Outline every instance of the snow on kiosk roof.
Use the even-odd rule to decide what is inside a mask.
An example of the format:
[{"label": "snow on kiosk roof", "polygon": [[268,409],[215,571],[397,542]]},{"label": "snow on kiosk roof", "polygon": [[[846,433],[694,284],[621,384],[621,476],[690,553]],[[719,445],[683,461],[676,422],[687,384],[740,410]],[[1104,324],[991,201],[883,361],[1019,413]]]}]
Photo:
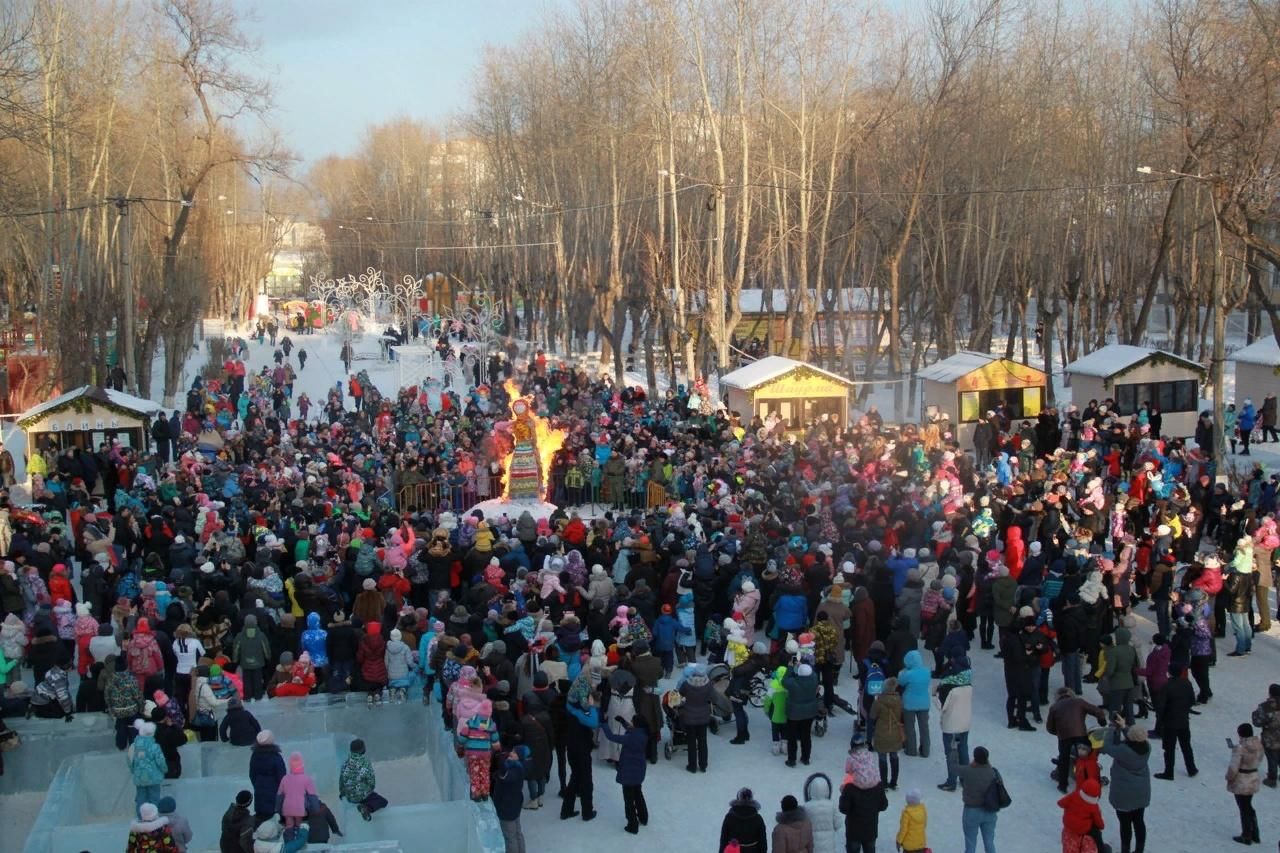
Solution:
[{"label": "snow on kiosk roof", "polygon": [[57,397],[35,406],[22,414],[17,420],[18,426],[26,426],[38,420],[44,415],[61,410],[77,400],[84,398],[91,402],[129,411],[142,416],[164,411],[164,407],[160,404],[122,392],[86,385],[61,394]]},{"label": "snow on kiosk roof", "polygon": [[813,365],[782,356],[772,355],[743,366],[721,377],[719,385],[745,390],[749,390],[799,369],[808,369],[849,386],[856,385],[851,380]]},{"label": "snow on kiosk roof", "polygon": [[1253,343],[1234,352],[1229,358],[1239,363],[1253,364],[1268,367],[1280,367],[1280,347],[1272,335],[1261,338]]},{"label": "snow on kiosk roof", "polygon": [[918,371],[916,375],[921,379],[942,383],[951,383],[998,360],[1000,356],[970,351],[959,351],[952,355]]},{"label": "snow on kiosk roof", "polygon": [[1065,366],[1064,373],[1107,379],[1127,371],[1148,359],[1157,359],[1162,362],[1172,362],[1200,374],[1204,374],[1204,367],[1196,362],[1166,351],[1132,345],[1109,344]]}]

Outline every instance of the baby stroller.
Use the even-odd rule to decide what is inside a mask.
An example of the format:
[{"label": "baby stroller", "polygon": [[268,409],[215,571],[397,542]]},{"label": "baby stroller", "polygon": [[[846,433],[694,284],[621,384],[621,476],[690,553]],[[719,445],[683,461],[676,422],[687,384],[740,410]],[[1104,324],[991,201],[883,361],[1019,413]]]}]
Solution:
[{"label": "baby stroller", "polygon": [[[717,663],[709,666],[707,672],[708,678],[715,691],[722,697],[726,696],[731,675],[730,669],[727,664]],[[718,733],[720,723],[733,721],[732,706],[726,702],[723,711],[713,703],[712,710],[712,716],[709,726],[710,731],[713,735]]]},{"label": "baby stroller", "polygon": [[688,749],[687,734],[679,719],[679,708],[682,703],[683,698],[676,689],[669,689],[662,694],[660,698],[661,708],[671,734],[663,743],[663,755],[669,761],[679,749]]}]

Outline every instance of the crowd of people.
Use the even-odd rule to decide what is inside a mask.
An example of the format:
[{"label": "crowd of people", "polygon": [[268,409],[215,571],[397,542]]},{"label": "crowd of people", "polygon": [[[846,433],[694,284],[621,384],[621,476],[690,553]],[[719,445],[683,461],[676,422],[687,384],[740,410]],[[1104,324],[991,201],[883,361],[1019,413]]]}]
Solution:
[{"label": "crowd of people", "polygon": [[[190,738],[249,747],[251,783],[222,819],[222,851],[291,850],[338,828],[298,753],[286,759],[249,710],[266,698],[362,690],[370,707],[420,701],[452,731],[476,801],[492,800],[510,851],[524,851],[521,813],[542,808],[554,775],[561,820],[596,818],[594,775],[604,761],[620,788],[628,833],[643,834],[649,821],[645,776],[664,747],[682,751],[691,775],[713,767],[707,731],[733,722],[736,746],[767,735],[782,766],[811,765],[815,731],[845,712],[853,729],[842,779],[815,773],[780,804],[770,829],[750,788],[740,790],[725,815],[719,849],[741,853],[832,850],[874,851],[902,760],[935,761],[940,779],[928,806],[961,810],[964,840],[930,838],[924,794],[906,791],[893,839],[899,850],[995,848],[999,813],[1011,800],[987,746],[970,745],[974,654],[993,654],[1003,665],[1008,730],[1054,736],[1063,851],[1104,851],[1111,823],[1100,807],[1104,778],[1123,853],[1144,852],[1154,739],[1163,751],[1162,780],[1198,773],[1191,732],[1198,705],[1210,702],[1220,640],[1233,633],[1222,658],[1249,656],[1253,632],[1270,627],[1276,479],[1259,468],[1238,488],[1215,482],[1212,456],[1102,402],[1017,423],[994,409],[973,455],[941,423],[888,427],[873,406],[848,425],[827,417],[798,429],[725,410],[691,388],[656,397],[538,359],[524,369],[498,365],[566,437],[550,466],[643,498],[589,519],[567,506],[545,517],[488,515],[452,501],[400,503],[403,487],[430,475],[457,476],[468,498],[499,491],[480,484],[501,471],[500,422],[507,418],[507,391],[498,382],[469,392],[425,386],[384,396],[363,376],[358,406],[350,382],[310,410],[275,375],[299,353],[280,350],[259,373],[239,373],[239,344],[222,375],[201,377],[148,454],[107,447],[105,459],[63,471],[58,460],[39,476],[33,495],[47,513],[0,512],[0,670],[5,715],[108,714],[138,792],[130,850],[182,850],[191,836],[159,788],[182,773],[178,746]],[[1226,785],[1240,812],[1239,844],[1261,844],[1253,798],[1280,770],[1280,686],[1273,685],[1249,722],[1240,722]],[[385,804],[359,740],[341,771],[341,793],[367,820]],[[1148,643],[1136,631],[1147,612],[1158,626]]]}]

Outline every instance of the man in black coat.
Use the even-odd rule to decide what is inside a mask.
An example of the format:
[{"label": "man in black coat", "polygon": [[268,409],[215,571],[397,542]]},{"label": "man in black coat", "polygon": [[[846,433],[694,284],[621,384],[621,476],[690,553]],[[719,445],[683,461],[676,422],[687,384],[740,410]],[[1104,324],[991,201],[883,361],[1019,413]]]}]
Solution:
[{"label": "man in black coat", "polygon": [[1000,642],[1000,648],[1003,659],[1007,695],[1006,708],[1009,728],[1024,731],[1036,731],[1027,718],[1028,711],[1032,710],[1039,717],[1039,709],[1035,702],[1033,684],[1033,670],[1039,666],[1039,657],[1046,649],[1043,634],[1036,630],[1034,618],[1020,615],[1021,631],[1003,633]]},{"label": "man in black coat", "polygon": [[567,820],[580,814],[575,808],[575,801],[580,801],[582,820],[591,821],[597,814],[593,807],[592,752],[594,748],[595,731],[600,725],[599,711],[593,698],[588,698],[585,708],[572,704],[567,705],[567,726],[565,734],[565,742],[570,775],[560,811],[560,820]]},{"label": "man in black coat", "polygon": [[1161,707],[1157,709],[1157,717],[1160,721],[1165,766],[1163,772],[1155,774],[1155,778],[1171,782],[1174,777],[1175,746],[1181,748],[1188,775],[1193,777],[1198,774],[1191,743],[1190,720],[1191,710],[1195,703],[1195,690],[1187,677],[1186,668],[1180,664],[1171,666],[1170,679],[1160,696]]}]

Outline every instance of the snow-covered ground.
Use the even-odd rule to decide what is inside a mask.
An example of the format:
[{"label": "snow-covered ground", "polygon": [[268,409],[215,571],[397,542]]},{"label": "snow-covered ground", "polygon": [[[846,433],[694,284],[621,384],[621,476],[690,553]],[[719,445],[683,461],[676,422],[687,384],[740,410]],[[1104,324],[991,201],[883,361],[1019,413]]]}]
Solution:
[{"label": "snow-covered ground", "polygon": [[[594,770],[596,820],[587,828],[578,820],[559,821],[554,773],[543,810],[523,813],[523,826],[530,850],[592,851],[599,850],[716,850],[723,815],[739,787],[750,785],[771,828],[782,797],[790,793],[803,801],[803,782],[812,773],[823,772],[838,785],[846,757],[852,718],[841,713],[832,718],[826,737],[814,740],[812,766],[789,768],[770,752],[769,726],[762,710],[752,711],[750,742],[731,746],[732,723],[709,739],[709,765],[706,774],[688,774],[683,753],[650,767],[644,788],[651,818],[637,839],[625,833],[621,791],[609,766],[597,760]],[[1280,628],[1255,639],[1253,655],[1240,659],[1226,657],[1220,641],[1221,663],[1211,670],[1215,698],[1193,719],[1192,734],[1200,775],[1187,778],[1179,756],[1174,782],[1152,781],[1153,799],[1147,813],[1148,851],[1193,851],[1226,842],[1239,831],[1237,812],[1223,780],[1230,754],[1224,742],[1267,694],[1267,685],[1280,670]],[[974,651],[974,708],[970,747],[986,745],[1014,801],[999,817],[997,836],[1000,851],[1043,853],[1059,849],[1061,812],[1049,761],[1056,753],[1056,739],[1042,730],[1035,733],[1010,732],[1005,726],[1003,674],[992,652]],[[891,850],[907,790],[919,788],[929,813],[929,844],[939,853],[963,850],[960,794],[940,792],[935,786],[946,778],[936,711],[930,715],[932,746],[929,758],[901,758],[899,789],[888,793],[890,809],[881,816],[879,850]],[[1280,791],[1263,787],[1256,799],[1265,850],[1280,838]],[[1119,850],[1119,837],[1114,812],[1104,803],[1105,839]],[[1155,629],[1148,610],[1139,611],[1140,635],[1145,642]],[[857,684],[845,675],[837,691],[853,702]],[[1162,770],[1162,752],[1155,742],[1151,772]],[[1055,670],[1050,692],[1062,684],[1059,672]],[[1088,684],[1085,692],[1090,701],[1101,701]]]}]

